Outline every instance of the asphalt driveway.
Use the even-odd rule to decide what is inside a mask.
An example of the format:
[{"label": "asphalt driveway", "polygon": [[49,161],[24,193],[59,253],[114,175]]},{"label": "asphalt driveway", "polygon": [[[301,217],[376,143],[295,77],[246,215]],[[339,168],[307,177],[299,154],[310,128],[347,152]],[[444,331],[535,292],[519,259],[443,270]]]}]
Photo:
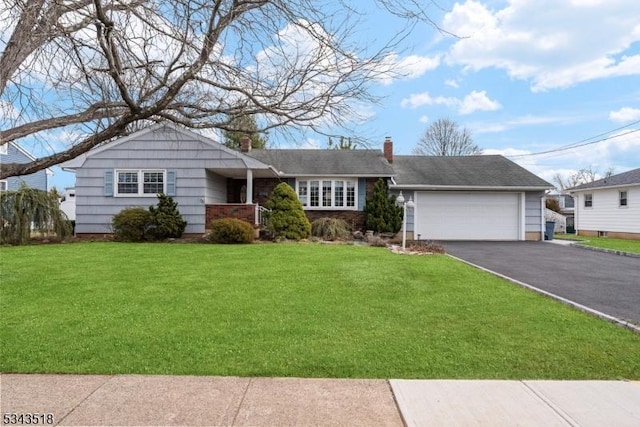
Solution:
[{"label": "asphalt driveway", "polygon": [[640,258],[636,258],[553,244],[548,242],[444,242],[443,245],[447,253],[467,261],[604,313],[640,326]]}]

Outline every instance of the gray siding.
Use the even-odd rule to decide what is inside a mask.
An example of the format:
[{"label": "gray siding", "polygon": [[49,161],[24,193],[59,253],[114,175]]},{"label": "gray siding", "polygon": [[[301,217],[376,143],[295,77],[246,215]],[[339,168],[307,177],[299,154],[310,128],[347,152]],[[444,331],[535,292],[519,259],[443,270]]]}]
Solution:
[{"label": "gray siding", "polygon": [[[11,191],[17,190],[23,184],[29,187],[42,190],[47,192],[47,175],[46,170],[41,170],[32,174],[15,177],[9,177],[6,179],[7,183],[7,189]],[[7,154],[0,154],[0,163],[21,163],[21,164],[29,162],[33,160],[23,153],[10,142],[7,146]]]},{"label": "gray siding", "polygon": [[538,192],[525,192],[525,232],[540,232],[542,227],[542,222],[543,214],[542,210],[541,199],[544,195],[544,191]]},{"label": "gray siding", "polygon": [[[215,173],[216,168],[245,168],[244,162],[233,154],[195,139],[189,139],[168,129],[159,129],[143,135],[87,157],[83,165],[76,170],[76,233],[111,233],[111,223],[112,217],[126,207],[137,206],[146,208],[157,203],[156,196],[134,197],[122,197],[104,196],[105,172],[120,169],[155,169],[176,172],[176,195],[172,197],[178,204],[178,209],[187,222],[185,233],[205,233],[205,202],[226,202],[226,180]],[[114,187],[117,178],[114,174]]]},{"label": "gray siding", "polygon": [[224,177],[207,170],[206,175],[207,184],[205,198],[205,203],[208,204],[227,203],[227,178]]}]

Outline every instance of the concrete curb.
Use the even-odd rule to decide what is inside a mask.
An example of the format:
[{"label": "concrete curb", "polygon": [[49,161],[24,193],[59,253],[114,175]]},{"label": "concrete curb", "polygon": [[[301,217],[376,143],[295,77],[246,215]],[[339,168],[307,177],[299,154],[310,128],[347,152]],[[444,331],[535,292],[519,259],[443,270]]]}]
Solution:
[{"label": "concrete curb", "polygon": [[640,258],[640,254],[638,254],[622,251],[609,249],[583,245],[579,243],[571,243],[571,246],[596,252],[600,252],[636,258]]},{"label": "concrete curb", "polygon": [[554,294],[531,285],[494,271],[449,254],[446,255],[450,257],[471,266],[506,280],[517,285],[530,290],[574,308],[586,313],[628,329],[636,333],[640,334],[640,326],[604,313],[560,296]]}]

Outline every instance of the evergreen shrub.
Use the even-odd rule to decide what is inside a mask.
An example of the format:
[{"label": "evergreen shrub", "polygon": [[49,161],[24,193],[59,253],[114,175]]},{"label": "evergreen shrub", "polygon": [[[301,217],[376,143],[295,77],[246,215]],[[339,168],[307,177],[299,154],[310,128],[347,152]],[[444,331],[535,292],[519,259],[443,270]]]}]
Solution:
[{"label": "evergreen shrub", "polygon": [[301,203],[292,187],[285,183],[280,183],[275,188],[265,207],[270,210],[267,215],[267,228],[273,237],[277,239],[282,238],[296,240],[300,240],[309,237],[311,230],[311,225],[305,214]]},{"label": "evergreen shrub", "polygon": [[162,194],[158,194],[158,203],[156,207],[150,206],[149,211],[151,215],[152,225],[150,231],[154,238],[160,240],[168,238],[180,238],[185,230],[187,223],[182,217],[177,208],[177,203],[169,196]]},{"label": "evergreen shrub", "polygon": [[234,244],[251,243],[253,240],[254,231],[252,225],[245,221],[233,218],[225,218],[227,219],[213,220],[210,225],[210,233],[208,236],[208,240],[213,243]]},{"label": "evergreen shrub", "polygon": [[367,199],[365,207],[366,219],[366,229],[381,233],[396,233],[402,228],[402,217],[403,209],[395,204],[396,199],[396,195],[389,195],[387,182],[383,179],[379,179],[376,183],[371,198]]}]

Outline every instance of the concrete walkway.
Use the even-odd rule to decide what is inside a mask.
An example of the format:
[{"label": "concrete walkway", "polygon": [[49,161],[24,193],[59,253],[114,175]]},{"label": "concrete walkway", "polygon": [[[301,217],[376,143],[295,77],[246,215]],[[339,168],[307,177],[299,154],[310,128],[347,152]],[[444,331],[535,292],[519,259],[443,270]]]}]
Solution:
[{"label": "concrete walkway", "polygon": [[0,396],[3,425],[34,424],[33,416],[38,417],[38,425],[73,425],[176,426],[180,425],[267,426],[349,425],[370,426],[551,426],[640,426],[640,382],[604,381],[392,380],[208,377],[187,376],[91,375],[44,375],[2,374],[0,378]]}]

